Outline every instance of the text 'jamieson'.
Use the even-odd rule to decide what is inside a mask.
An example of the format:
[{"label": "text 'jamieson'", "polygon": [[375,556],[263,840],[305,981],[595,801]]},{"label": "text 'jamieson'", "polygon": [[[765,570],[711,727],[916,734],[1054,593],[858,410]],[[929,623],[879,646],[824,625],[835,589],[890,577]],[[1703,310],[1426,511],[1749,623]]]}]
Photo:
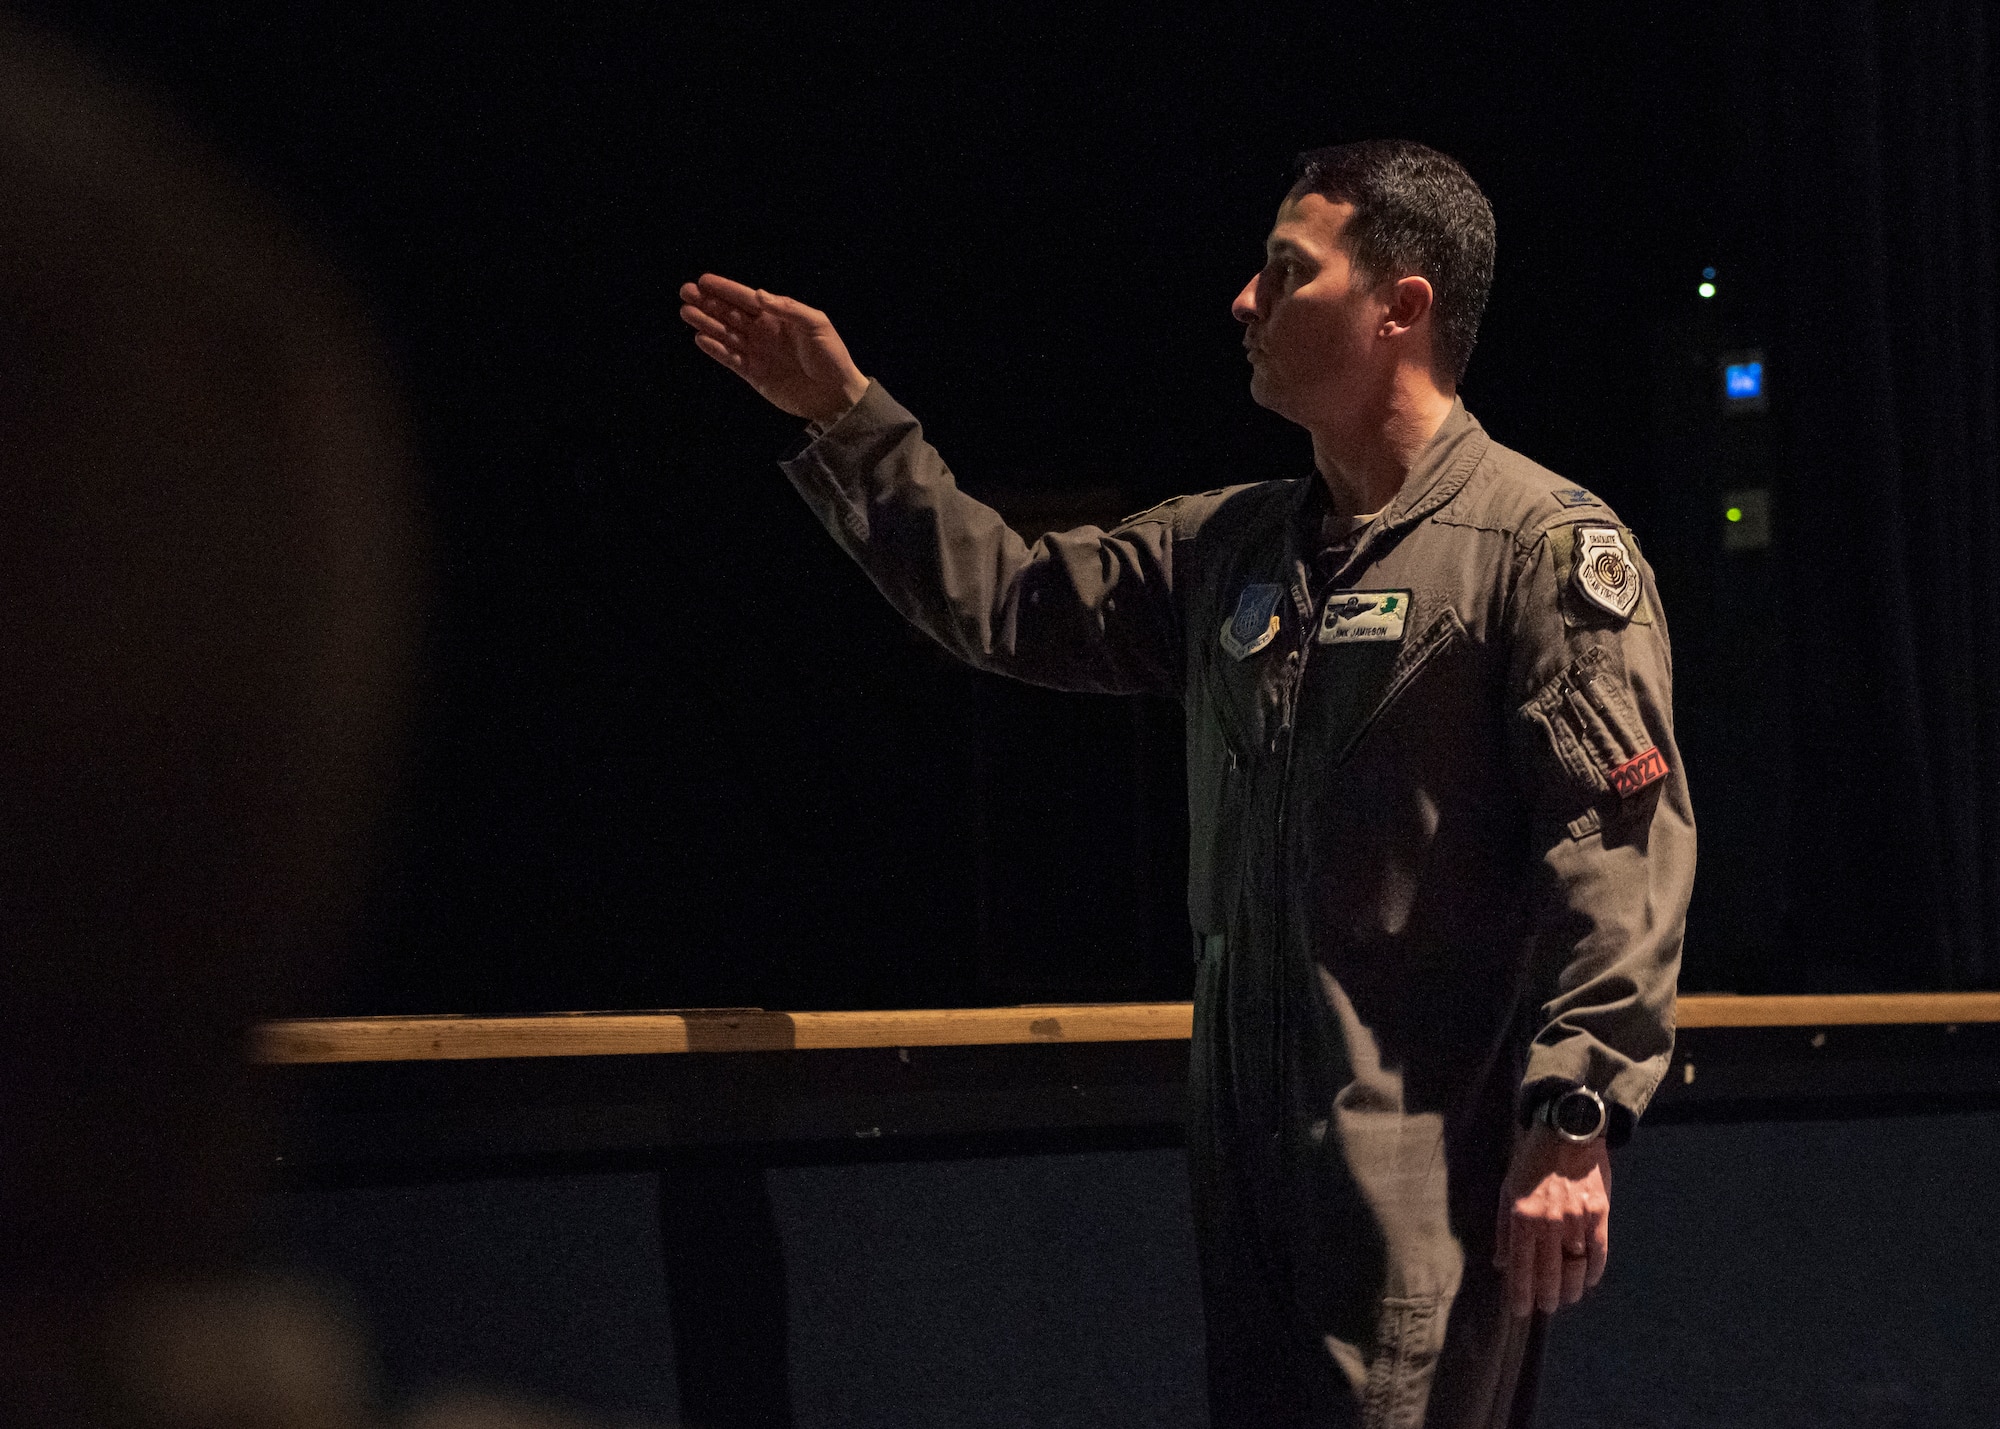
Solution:
[{"label": "text 'jamieson'", "polygon": [[1336,592],[1327,602],[1317,636],[1318,643],[1325,644],[1371,641],[1399,642],[1403,637],[1411,602],[1410,591]]}]

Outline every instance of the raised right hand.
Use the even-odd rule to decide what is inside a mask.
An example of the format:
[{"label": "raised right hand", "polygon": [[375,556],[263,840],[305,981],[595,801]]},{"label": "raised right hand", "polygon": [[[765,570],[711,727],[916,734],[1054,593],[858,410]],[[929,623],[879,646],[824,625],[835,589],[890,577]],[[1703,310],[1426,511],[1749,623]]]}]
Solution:
[{"label": "raised right hand", "polygon": [[696,347],[749,383],[763,398],[795,417],[831,423],[852,407],[868,389],[868,379],[859,371],[826,314],[790,298],[754,289],[715,274],[703,274],[698,281],[682,285],[680,318],[694,330]]}]

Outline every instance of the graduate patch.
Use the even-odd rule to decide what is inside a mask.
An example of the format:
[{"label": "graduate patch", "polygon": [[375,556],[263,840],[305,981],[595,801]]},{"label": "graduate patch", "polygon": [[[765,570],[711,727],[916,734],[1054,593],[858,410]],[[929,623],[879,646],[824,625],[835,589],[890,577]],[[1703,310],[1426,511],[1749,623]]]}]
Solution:
[{"label": "graduate patch", "polygon": [[1221,645],[1235,660],[1243,660],[1263,649],[1274,639],[1280,628],[1278,609],[1284,594],[1284,586],[1277,584],[1252,583],[1242,589],[1234,614],[1222,627]]},{"label": "graduate patch", "polygon": [[1393,642],[1402,640],[1410,604],[1410,591],[1336,592],[1327,602],[1317,636],[1318,643],[1325,644],[1370,641]]},{"label": "graduate patch", "polygon": [[1575,532],[1573,581],[1579,593],[1592,603],[1621,619],[1630,617],[1638,604],[1642,588],[1640,574],[1616,528],[1605,526],[1578,526]]},{"label": "graduate patch", "polygon": [[1653,747],[1609,772],[1607,781],[1612,789],[1622,798],[1628,798],[1667,777],[1668,767],[1663,755],[1657,747]]}]

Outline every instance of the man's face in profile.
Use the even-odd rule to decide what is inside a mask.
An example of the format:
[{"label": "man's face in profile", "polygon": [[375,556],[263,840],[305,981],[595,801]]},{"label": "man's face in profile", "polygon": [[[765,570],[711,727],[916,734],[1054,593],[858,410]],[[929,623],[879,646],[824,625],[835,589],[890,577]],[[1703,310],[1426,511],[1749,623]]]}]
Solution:
[{"label": "man's face in profile", "polygon": [[1308,192],[1287,197],[1266,242],[1266,265],[1237,295],[1231,313],[1245,325],[1244,343],[1252,366],[1251,395],[1261,405],[1305,427],[1320,425],[1369,387],[1374,346],[1372,339],[1386,308],[1372,282],[1354,267],[1342,237],[1354,205]]}]

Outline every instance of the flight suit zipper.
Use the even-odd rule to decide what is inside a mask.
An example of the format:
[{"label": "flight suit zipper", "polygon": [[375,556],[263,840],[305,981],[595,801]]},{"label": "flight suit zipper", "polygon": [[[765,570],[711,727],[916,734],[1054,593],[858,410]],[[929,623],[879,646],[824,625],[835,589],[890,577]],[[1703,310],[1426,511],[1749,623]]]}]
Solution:
[{"label": "flight suit zipper", "polygon": [[1279,742],[1284,741],[1276,819],[1277,833],[1282,841],[1288,799],[1291,762],[1291,738],[1316,619],[1306,568],[1303,561],[1295,560],[1289,589],[1299,614],[1297,645],[1287,654],[1280,686],[1280,722],[1271,742],[1271,753],[1277,754]]},{"label": "flight suit zipper", "polygon": [[1307,664],[1314,644],[1322,605],[1344,587],[1351,573],[1360,568],[1386,528],[1379,524],[1363,535],[1325,584],[1316,603],[1308,567],[1304,558],[1294,554],[1289,590],[1300,618],[1297,646],[1289,655],[1281,689],[1280,725],[1272,743],[1274,755],[1278,739],[1284,742],[1277,795],[1274,851],[1279,863],[1274,902],[1274,950],[1271,970],[1275,1028],[1273,1067],[1273,1141],[1282,1136],[1288,1084],[1289,1001],[1292,988],[1286,884],[1290,861],[1286,850],[1285,833],[1289,802],[1295,726]]},{"label": "flight suit zipper", "polygon": [[1271,983],[1274,1016],[1272,1082],[1273,1142],[1282,1138],[1288,1084],[1288,1054],[1290,983],[1287,881],[1290,862],[1284,836],[1288,806],[1294,730],[1303,678],[1313,639],[1316,613],[1305,563],[1295,558],[1289,588],[1299,615],[1297,646],[1287,653],[1285,671],[1281,677],[1279,726],[1273,737],[1271,753],[1278,754],[1277,743],[1283,742],[1276,803],[1274,852],[1278,863],[1273,902],[1273,949]]}]

